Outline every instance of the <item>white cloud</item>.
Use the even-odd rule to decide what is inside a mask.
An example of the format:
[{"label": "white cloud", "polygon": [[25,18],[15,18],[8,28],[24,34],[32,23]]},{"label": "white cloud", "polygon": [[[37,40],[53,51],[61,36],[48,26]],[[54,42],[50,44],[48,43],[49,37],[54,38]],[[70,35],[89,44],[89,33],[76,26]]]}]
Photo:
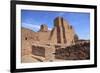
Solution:
[{"label": "white cloud", "polygon": [[34,31],[38,31],[40,28],[40,26],[38,25],[36,25],[28,23],[22,23],[22,27],[24,27],[30,29]]},{"label": "white cloud", "polygon": [[[40,25],[38,25],[27,23],[22,23],[22,27],[30,29],[34,31],[38,31],[40,29]],[[48,28],[48,30],[51,30],[53,28]]]},{"label": "white cloud", "polygon": [[52,30],[52,28],[48,28],[48,30]]}]

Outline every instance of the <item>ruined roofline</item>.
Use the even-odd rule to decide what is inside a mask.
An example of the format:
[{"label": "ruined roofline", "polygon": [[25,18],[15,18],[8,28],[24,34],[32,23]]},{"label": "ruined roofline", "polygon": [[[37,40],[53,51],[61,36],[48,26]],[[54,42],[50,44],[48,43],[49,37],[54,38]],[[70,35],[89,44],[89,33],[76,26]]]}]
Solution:
[{"label": "ruined roofline", "polygon": [[39,32],[48,32],[49,30],[48,31],[48,26],[45,24],[41,24],[40,27]]}]

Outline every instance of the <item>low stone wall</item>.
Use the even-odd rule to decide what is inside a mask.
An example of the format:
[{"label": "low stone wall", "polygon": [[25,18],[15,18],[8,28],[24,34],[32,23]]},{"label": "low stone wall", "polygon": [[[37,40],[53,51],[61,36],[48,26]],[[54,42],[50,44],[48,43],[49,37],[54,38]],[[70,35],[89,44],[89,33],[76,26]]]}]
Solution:
[{"label": "low stone wall", "polygon": [[81,60],[90,59],[90,43],[89,42],[87,43],[83,43],[70,46],[66,47],[67,48],[62,48],[56,49],[55,58],[57,59],[70,60]]},{"label": "low stone wall", "polygon": [[45,48],[44,47],[34,46],[33,44],[32,49],[32,54],[35,55],[45,57]]}]

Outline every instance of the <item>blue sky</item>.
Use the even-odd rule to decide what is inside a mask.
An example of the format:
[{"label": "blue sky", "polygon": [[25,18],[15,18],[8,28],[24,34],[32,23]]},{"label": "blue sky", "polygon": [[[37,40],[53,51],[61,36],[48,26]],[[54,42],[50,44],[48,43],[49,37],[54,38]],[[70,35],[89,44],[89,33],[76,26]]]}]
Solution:
[{"label": "blue sky", "polygon": [[67,21],[68,21],[70,25],[72,25],[76,33],[79,37],[81,39],[89,39],[90,37],[90,14],[88,13],[84,13],[80,12],[82,13],[76,12],[62,12],[48,11],[42,11],[28,10],[21,10],[21,26],[32,30],[34,31],[38,31],[40,29],[40,25],[42,24],[46,24],[48,27],[50,31],[53,27],[54,25],[54,20],[57,16],[61,16],[62,17]]}]

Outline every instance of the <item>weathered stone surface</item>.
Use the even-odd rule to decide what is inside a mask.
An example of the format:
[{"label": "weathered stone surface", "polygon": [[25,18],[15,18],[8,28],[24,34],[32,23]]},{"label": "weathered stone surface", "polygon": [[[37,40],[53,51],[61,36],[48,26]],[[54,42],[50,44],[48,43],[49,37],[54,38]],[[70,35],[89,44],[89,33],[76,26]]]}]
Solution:
[{"label": "weathered stone surface", "polygon": [[78,43],[74,45],[66,47],[67,48],[62,48],[56,49],[55,57],[58,59],[69,60],[83,60],[90,59],[90,43],[88,42],[84,42],[82,43]]},{"label": "weathered stone surface", "polygon": [[69,26],[68,20],[67,22],[64,18],[60,17],[58,17],[54,19],[54,28],[53,26],[52,30],[48,30],[47,24],[46,26],[45,24],[40,26],[40,30],[37,32],[31,31],[33,30],[27,29],[22,27],[21,32],[21,43],[22,41],[21,45],[22,45],[21,50],[21,54],[22,58],[21,56],[22,63],[31,62],[38,62],[49,61],[66,60],[72,60],[89,59],[90,55],[89,54],[89,48],[90,48],[88,43],[90,42],[88,41],[79,41],[78,35],[75,33],[74,29],[70,24]]},{"label": "weathered stone surface", "polygon": [[26,55],[22,56],[21,62],[26,63],[30,63],[37,62],[41,62],[45,61],[45,58],[43,57],[30,54],[28,55]]},{"label": "weathered stone surface", "polygon": [[40,28],[40,32],[47,32],[48,30],[48,28],[46,24],[42,24]]},{"label": "weathered stone surface", "polygon": [[79,37],[75,34],[73,27],[72,26],[67,23],[69,22],[67,22],[61,17],[57,17],[56,19],[55,17],[54,23],[54,27],[51,32],[50,37],[50,39],[52,42],[53,43],[68,44],[69,44],[69,45],[73,43],[76,43],[74,42],[78,40],[78,37],[76,40],[75,36]]}]

